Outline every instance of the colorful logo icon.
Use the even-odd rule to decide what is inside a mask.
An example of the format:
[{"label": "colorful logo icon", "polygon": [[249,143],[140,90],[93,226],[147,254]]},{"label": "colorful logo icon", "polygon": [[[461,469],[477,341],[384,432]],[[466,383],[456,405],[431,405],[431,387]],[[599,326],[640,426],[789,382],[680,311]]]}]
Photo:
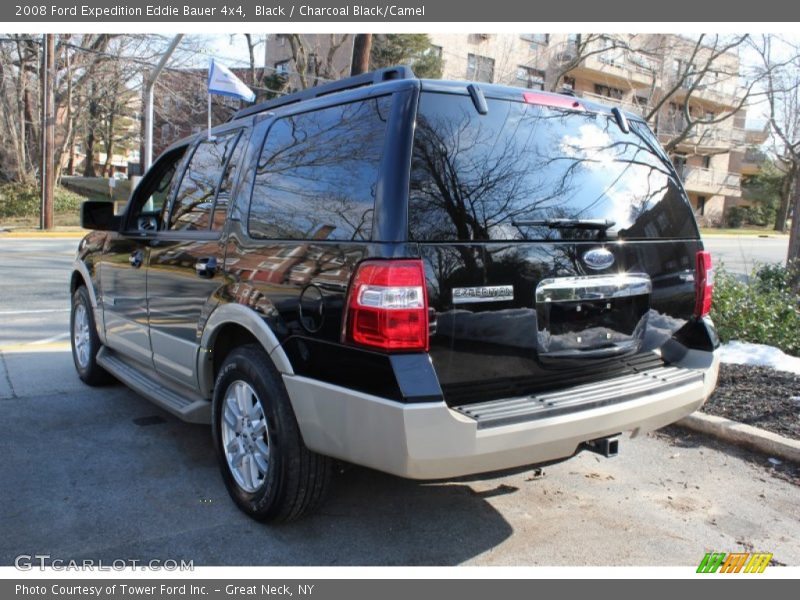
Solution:
[{"label": "colorful logo icon", "polygon": [[712,553],[706,553],[697,569],[696,573],[763,573],[773,557],[773,553]]}]

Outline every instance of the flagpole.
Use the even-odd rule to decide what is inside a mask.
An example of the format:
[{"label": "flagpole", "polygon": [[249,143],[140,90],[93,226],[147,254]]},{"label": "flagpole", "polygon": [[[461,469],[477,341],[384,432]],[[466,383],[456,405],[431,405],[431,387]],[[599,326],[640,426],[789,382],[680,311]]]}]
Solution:
[{"label": "flagpole", "polygon": [[211,95],[209,92],[208,97],[208,120],[207,139],[211,141],[211,131],[210,133],[211,127]]}]

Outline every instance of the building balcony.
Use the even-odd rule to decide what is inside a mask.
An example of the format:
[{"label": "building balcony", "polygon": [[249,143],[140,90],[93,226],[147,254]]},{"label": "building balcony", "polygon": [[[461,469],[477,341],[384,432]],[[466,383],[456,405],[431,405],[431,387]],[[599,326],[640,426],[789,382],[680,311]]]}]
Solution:
[{"label": "building balcony", "polygon": [[617,99],[602,95],[588,92],[579,92],[578,95],[583,98],[610,106],[617,106],[627,111],[638,115],[644,117],[650,108],[646,105],[640,104],[629,100],[621,99]]},{"label": "building balcony", "polygon": [[[735,127],[731,127],[731,121],[724,121],[720,123],[707,125],[701,124],[696,124],[685,138],[681,141],[680,146],[690,146],[695,150],[708,150],[733,149],[745,146],[750,138],[750,131]],[[617,99],[588,92],[580,92],[578,96],[610,106],[617,106],[631,113],[644,117],[650,112],[651,106],[635,102],[628,99]],[[682,117],[667,117],[660,120],[659,125],[658,138],[661,143],[665,144],[684,132],[685,122]]]},{"label": "building balcony", "polygon": [[[704,150],[735,149],[743,147],[746,143],[748,133],[744,129],[730,126],[730,120],[714,124],[695,124],[685,138],[681,140],[679,146],[686,147],[691,147],[696,150]],[[659,141],[665,144],[684,132],[686,124],[682,117],[676,118],[667,117],[660,120],[658,131]]]},{"label": "building balcony", "polygon": [[699,167],[684,166],[679,172],[685,187],[687,191],[705,195],[721,195],[735,197],[741,197],[740,174]]},{"label": "building balcony", "polygon": [[744,175],[755,175],[761,171],[768,157],[766,153],[755,148],[748,148],[743,155],[741,163],[741,173]]},{"label": "building balcony", "polygon": [[[725,83],[703,84],[692,90],[691,81],[686,81],[675,91],[674,98],[679,100],[685,98],[687,94],[691,94],[691,99],[697,103],[704,104],[717,108],[733,109],[737,106],[740,99],[741,90]],[[662,89],[669,89],[673,84],[667,79],[662,86]]]},{"label": "building balcony", "polygon": [[656,64],[648,58],[638,55],[629,54],[621,49],[604,53],[591,55],[586,57],[571,75],[585,78],[606,84],[612,84],[617,83],[627,88],[631,87],[638,88],[651,86],[656,75]]}]

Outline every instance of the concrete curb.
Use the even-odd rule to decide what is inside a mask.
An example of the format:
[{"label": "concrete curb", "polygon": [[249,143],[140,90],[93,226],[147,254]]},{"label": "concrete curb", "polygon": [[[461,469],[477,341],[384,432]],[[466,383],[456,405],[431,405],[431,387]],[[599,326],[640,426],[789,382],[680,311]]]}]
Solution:
[{"label": "concrete curb", "polygon": [[800,463],[800,442],[761,429],[724,418],[710,415],[700,412],[696,412],[675,423],[679,426],[706,434],[727,442],[792,462]]},{"label": "concrete curb", "polygon": [[724,233],[701,233],[701,238],[704,239],[710,238],[725,239],[763,239],[767,238],[770,239],[786,239],[788,242],[789,234],[779,234],[775,233],[761,234],[746,234]]}]

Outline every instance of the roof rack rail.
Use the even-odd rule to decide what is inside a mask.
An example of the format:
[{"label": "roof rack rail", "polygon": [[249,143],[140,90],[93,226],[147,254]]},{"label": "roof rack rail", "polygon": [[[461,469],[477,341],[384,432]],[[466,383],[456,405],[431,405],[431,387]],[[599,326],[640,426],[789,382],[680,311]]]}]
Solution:
[{"label": "roof rack rail", "polygon": [[324,84],[289,94],[239,110],[228,119],[230,121],[294,103],[338,92],[365,86],[378,84],[386,81],[404,79],[412,79],[417,78],[409,65],[401,65],[384,68]]}]

